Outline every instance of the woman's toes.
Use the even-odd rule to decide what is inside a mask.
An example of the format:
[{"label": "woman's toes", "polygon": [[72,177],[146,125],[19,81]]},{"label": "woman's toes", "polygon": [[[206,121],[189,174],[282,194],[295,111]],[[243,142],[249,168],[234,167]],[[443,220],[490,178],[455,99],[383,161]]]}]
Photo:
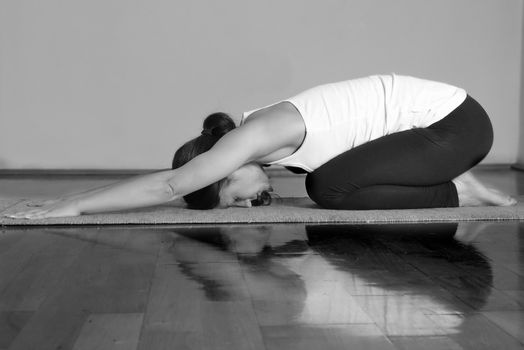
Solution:
[{"label": "woman's toes", "polygon": [[511,206],[516,204],[517,202],[515,199],[510,196],[499,191],[491,191],[490,196],[491,201],[494,205],[507,206]]}]

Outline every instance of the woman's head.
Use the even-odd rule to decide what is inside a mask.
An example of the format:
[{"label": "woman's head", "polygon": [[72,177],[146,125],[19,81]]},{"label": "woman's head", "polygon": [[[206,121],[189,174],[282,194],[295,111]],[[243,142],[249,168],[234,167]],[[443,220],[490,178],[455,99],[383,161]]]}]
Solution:
[{"label": "woman's head", "polygon": [[[266,191],[271,189],[270,188],[267,176],[259,165],[251,163],[245,165],[238,169],[226,178],[184,196],[184,199],[190,209],[211,209],[218,206],[222,207],[235,206],[251,206],[251,200],[262,205],[267,204],[270,198]],[[177,150],[173,158],[172,165],[172,170],[182,166],[198,155],[207,151],[224,135],[236,127],[234,121],[225,113],[218,112],[210,115],[204,121],[201,135],[187,142]]]},{"label": "woman's head", "polygon": [[271,202],[271,197],[268,192],[272,191],[268,177],[259,164],[250,163],[241,167],[228,176],[223,182],[219,194],[220,199],[219,206],[223,208],[233,206],[247,207],[263,205],[269,205]]}]

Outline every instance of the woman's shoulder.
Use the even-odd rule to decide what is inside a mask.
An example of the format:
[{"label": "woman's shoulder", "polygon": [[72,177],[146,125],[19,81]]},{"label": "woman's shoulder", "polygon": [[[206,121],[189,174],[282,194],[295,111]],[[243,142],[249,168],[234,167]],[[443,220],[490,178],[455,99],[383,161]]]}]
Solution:
[{"label": "woman's shoulder", "polygon": [[[255,111],[251,113],[244,119],[244,123],[238,129],[251,133],[252,137],[263,138],[268,142],[272,143],[274,147],[271,153],[284,149],[286,152],[293,151],[300,146],[305,136],[306,128],[304,121],[300,113],[291,102],[283,101]],[[272,161],[274,157],[272,156],[264,161]],[[281,152],[277,152],[279,157]]]},{"label": "woman's shoulder", "polygon": [[278,103],[250,112],[244,114],[241,125],[255,125],[271,132],[277,132],[284,131],[289,133],[295,131],[304,132],[305,127],[303,119],[300,113],[292,103],[287,101],[283,101]]}]

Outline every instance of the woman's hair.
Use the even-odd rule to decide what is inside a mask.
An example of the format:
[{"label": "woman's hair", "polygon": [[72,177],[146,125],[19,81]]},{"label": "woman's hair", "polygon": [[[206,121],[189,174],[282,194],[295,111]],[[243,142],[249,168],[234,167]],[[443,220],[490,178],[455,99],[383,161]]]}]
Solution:
[{"label": "woman's hair", "polygon": [[[218,112],[210,115],[204,120],[201,135],[187,142],[175,152],[172,163],[172,170],[182,166],[198,155],[207,151],[212,148],[215,143],[224,135],[236,127],[234,121],[226,113]],[[225,178],[212,184],[184,196],[184,199],[190,209],[211,209],[216,207],[220,203],[219,193]]]}]

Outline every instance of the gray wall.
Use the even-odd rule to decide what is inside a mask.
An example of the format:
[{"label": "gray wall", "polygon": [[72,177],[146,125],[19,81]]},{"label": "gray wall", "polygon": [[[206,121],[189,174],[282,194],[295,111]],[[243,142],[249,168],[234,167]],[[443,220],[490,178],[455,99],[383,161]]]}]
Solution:
[{"label": "gray wall", "polygon": [[220,109],[238,116],[240,112],[274,102],[317,84],[379,73],[394,72],[447,82],[465,88],[482,103],[492,118],[496,135],[494,146],[485,163],[513,163],[517,158],[519,131],[519,113],[523,0],[367,0],[279,1],[226,0],[222,1],[112,0],[69,1],[65,0],[1,0],[0,8],[0,168],[160,168],[169,167],[173,151],[190,137],[198,135],[203,116]]}]

